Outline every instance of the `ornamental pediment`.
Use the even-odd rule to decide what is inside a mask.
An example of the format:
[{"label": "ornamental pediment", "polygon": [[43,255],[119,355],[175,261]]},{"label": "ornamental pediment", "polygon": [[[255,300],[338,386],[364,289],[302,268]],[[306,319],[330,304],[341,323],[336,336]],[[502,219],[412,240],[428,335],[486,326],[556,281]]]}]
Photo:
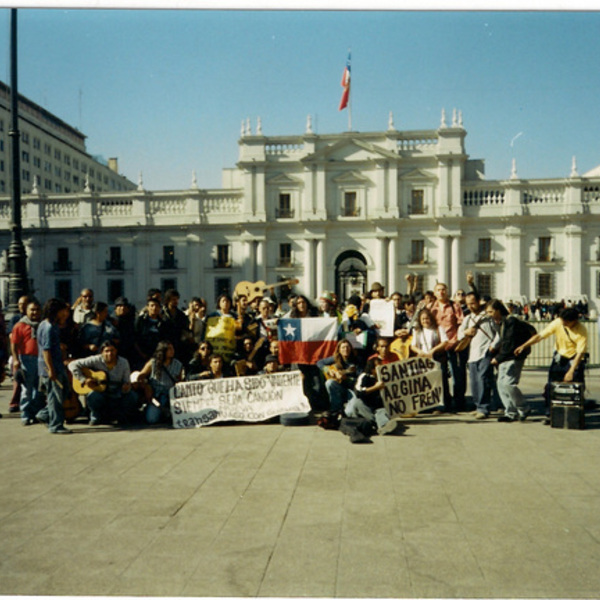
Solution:
[{"label": "ornamental pediment", "polygon": [[359,172],[357,171],[345,171],[345,172],[332,178],[332,181],[337,184],[356,185],[358,184],[363,185],[369,182],[370,180]]},{"label": "ornamental pediment", "polygon": [[267,185],[288,186],[297,186],[302,184],[302,179],[289,175],[285,173],[279,173],[271,177],[266,180]]},{"label": "ornamental pediment", "polygon": [[325,161],[332,162],[362,162],[371,161],[383,158],[390,160],[399,160],[399,156],[392,152],[374,144],[357,139],[350,138],[348,139],[342,139],[319,150],[303,158],[301,162],[321,162]]},{"label": "ornamental pediment", "polygon": [[412,169],[399,174],[399,179],[407,181],[429,181],[434,182],[438,180],[438,179],[435,175],[428,171],[420,169]]}]

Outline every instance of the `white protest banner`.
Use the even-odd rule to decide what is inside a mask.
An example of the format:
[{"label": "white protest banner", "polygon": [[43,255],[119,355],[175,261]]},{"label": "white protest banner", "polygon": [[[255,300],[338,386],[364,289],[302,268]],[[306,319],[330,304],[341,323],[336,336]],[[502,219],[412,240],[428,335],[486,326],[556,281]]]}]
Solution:
[{"label": "white protest banner", "polygon": [[242,377],[205,380],[178,383],[170,390],[170,402],[172,419],[174,428],[193,428],[227,420],[257,422],[266,420],[281,414],[295,412],[310,412],[310,406],[302,390],[301,375],[299,371]]},{"label": "white protest banner", "polygon": [[440,363],[431,359],[423,358],[411,358],[377,366],[377,379],[385,384],[385,388],[380,391],[388,414],[392,418],[419,412],[443,403],[443,394],[442,375]]},{"label": "white protest banner", "polygon": [[379,335],[383,337],[394,337],[394,329],[395,311],[393,302],[382,299],[371,299],[369,305],[369,315],[378,328]]}]

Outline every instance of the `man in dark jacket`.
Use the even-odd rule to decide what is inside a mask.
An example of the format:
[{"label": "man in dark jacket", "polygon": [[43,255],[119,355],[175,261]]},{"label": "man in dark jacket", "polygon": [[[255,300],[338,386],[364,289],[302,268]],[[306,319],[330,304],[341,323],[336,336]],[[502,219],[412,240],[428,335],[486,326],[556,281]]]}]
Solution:
[{"label": "man in dark jacket", "polygon": [[517,356],[514,351],[534,334],[535,328],[517,317],[509,315],[508,311],[500,300],[491,300],[486,306],[486,314],[493,319],[499,329],[499,333],[492,343],[492,347],[497,350],[491,363],[498,366],[497,389],[505,408],[505,414],[499,417],[497,421],[510,423],[518,419],[524,421],[531,412],[518,386],[524,362],[530,351],[526,350]]}]

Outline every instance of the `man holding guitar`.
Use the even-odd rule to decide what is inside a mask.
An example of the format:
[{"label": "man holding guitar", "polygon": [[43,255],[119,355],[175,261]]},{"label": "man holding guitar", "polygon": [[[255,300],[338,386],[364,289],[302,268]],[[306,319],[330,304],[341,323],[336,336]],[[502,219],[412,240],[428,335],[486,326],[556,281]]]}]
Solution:
[{"label": "man holding guitar", "polygon": [[79,394],[87,394],[86,402],[90,413],[90,425],[109,424],[116,420],[119,425],[133,423],[139,415],[138,406],[138,397],[132,390],[130,376],[130,367],[127,360],[118,356],[117,349],[110,341],[102,343],[99,354],[73,361],[67,366],[73,375],[73,387]]}]

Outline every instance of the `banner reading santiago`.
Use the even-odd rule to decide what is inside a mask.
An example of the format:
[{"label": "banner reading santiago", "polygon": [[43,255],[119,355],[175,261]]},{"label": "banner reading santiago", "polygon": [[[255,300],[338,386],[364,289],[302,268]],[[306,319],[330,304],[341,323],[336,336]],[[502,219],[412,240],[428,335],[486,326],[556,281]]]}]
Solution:
[{"label": "banner reading santiago", "polygon": [[226,420],[259,422],[281,414],[293,412],[310,412],[310,406],[302,390],[301,376],[299,371],[270,374],[177,383],[170,391],[170,402],[172,419],[174,428],[195,428]]},{"label": "banner reading santiago", "polygon": [[443,403],[443,394],[442,375],[440,363],[431,359],[423,358],[410,358],[402,361],[398,361],[378,366],[377,371],[378,380],[384,383],[385,387],[381,393],[388,415],[392,418],[408,414],[414,414]]}]

